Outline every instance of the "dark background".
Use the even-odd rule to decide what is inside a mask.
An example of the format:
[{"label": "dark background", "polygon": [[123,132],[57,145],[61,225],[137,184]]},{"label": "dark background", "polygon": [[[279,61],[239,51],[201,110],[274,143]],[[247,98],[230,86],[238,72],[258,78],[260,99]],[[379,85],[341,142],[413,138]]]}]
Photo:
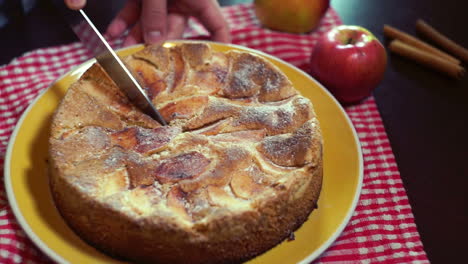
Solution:
[{"label": "dark background", "polygon": [[[460,263],[464,258],[468,233],[468,76],[461,80],[453,80],[393,54],[389,54],[388,67],[383,81],[376,89],[374,94],[388,134],[405,187],[407,191],[424,247],[432,263]],[[468,36],[467,19],[468,1],[448,0],[380,0],[332,0],[332,5],[337,11],[345,24],[361,25],[373,32],[385,45],[389,42],[382,35],[383,24],[388,24],[415,35],[415,21],[421,18],[463,46],[468,47]],[[0,29],[0,65],[7,64],[12,59],[29,50],[77,41],[76,37],[60,17],[55,14],[54,9],[48,1],[38,1],[37,5],[25,15],[18,1],[7,0],[10,18],[10,23]],[[122,1],[101,1],[90,2],[98,5],[89,8],[90,16],[96,20],[100,28],[104,28],[109,21],[121,6]]]}]

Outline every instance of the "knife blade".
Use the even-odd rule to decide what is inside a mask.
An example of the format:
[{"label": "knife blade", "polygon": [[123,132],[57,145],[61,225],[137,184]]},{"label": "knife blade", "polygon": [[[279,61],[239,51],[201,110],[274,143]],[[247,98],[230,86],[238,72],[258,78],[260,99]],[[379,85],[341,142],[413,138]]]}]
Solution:
[{"label": "knife blade", "polygon": [[84,45],[95,57],[97,61],[115,83],[127,96],[131,103],[164,126],[167,124],[162,116],[154,106],[151,101],[142,88],[122,61],[92,22],[83,9],[77,10],[70,10],[63,5],[64,0],[59,0],[55,3],[61,6],[59,8],[72,29]]}]

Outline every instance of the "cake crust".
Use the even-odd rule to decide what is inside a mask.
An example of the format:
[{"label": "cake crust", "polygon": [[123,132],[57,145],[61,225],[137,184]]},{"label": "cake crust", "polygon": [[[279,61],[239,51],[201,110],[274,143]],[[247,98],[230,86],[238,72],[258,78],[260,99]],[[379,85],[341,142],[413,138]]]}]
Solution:
[{"label": "cake crust", "polygon": [[58,210],[73,230],[88,243],[110,255],[132,261],[146,263],[238,263],[252,258],[268,250],[287,238],[304,223],[309,215],[316,207],[322,185],[322,139],[319,124],[310,101],[299,94],[284,74],[269,62],[253,54],[234,51],[223,53],[213,51],[209,45],[200,43],[182,43],[171,47],[149,46],[124,60],[168,123],[164,128],[134,107],[96,63],[68,90],[53,117],[49,146],[51,191]]}]

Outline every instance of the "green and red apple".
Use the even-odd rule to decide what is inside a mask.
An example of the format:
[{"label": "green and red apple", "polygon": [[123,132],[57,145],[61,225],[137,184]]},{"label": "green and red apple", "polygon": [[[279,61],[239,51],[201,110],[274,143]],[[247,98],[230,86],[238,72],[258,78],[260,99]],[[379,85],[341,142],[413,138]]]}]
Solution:
[{"label": "green and red apple", "polygon": [[387,55],[385,49],[378,39],[369,31],[363,27],[343,25],[334,28],[323,34],[318,41],[311,55],[310,62],[310,74],[321,83],[342,103],[346,104],[351,103],[355,103],[369,96],[382,79],[386,68],[387,60]]},{"label": "green and red apple", "polygon": [[321,19],[329,8],[330,0],[254,0],[254,6],[256,15],[260,22],[266,27],[275,30],[292,33],[304,33],[314,30],[319,24]]}]

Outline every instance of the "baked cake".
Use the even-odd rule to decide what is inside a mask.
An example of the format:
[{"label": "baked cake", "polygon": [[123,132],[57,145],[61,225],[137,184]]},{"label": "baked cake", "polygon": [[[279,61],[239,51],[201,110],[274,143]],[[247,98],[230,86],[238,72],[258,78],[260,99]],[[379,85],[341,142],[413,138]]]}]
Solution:
[{"label": "baked cake", "polygon": [[50,185],[56,206],[65,220],[78,235],[93,246],[112,256],[136,262],[167,263],[233,263],[245,261],[264,252],[290,237],[303,223],[317,204],[322,183],[322,140],[319,124],[310,101],[299,94],[284,74],[272,64],[259,56],[239,51],[214,52],[208,44],[187,42],[169,46],[149,46],[123,60],[129,67],[169,125],[163,127],[134,107],[98,64],[94,64],[79,80],[70,87],[53,116],[50,139]]}]

